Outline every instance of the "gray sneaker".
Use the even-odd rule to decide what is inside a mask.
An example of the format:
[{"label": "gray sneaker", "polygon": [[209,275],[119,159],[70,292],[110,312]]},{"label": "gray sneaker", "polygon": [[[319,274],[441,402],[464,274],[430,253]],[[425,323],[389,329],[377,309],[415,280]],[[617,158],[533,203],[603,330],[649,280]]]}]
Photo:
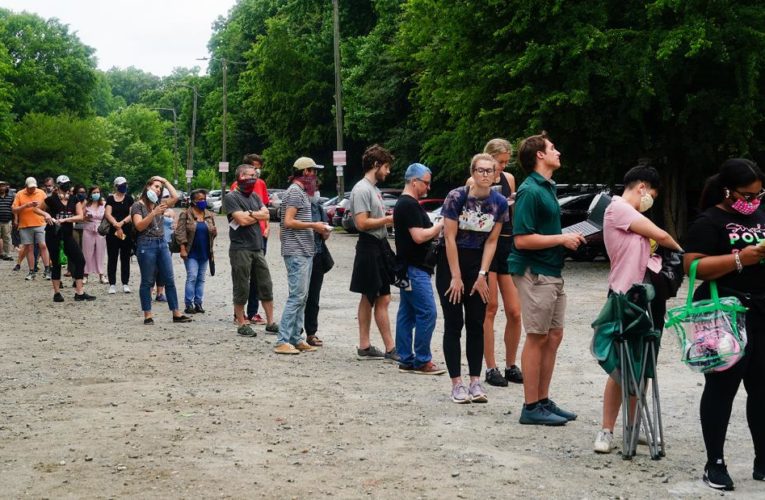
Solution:
[{"label": "gray sneaker", "polygon": [[461,383],[455,386],[454,386],[451,392],[451,398],[454,403],[461,404],[467,404],[471,402],[471,397],[468,389]]},{"label": "gray sneaker", "polygon": [[36,278],[36,273],[32,271],[28,271],[30,272],[26,275],[25,280],[30,281]]},{"label": "gray sneaker", "polygon": [[470,396],[473,403],[488,403],[488,398],[484,389],[480,381],[476,380],[470,384],[469,391]]},{"label": "gray sneaker", "polygon": [[383,360],[387,357],[385,353],[374,346],[370,345],[368,348],[364,349],[357,348],[357,360]]},{"label": "gray sneaker", "polygon": [[400,357],[395,347],[390,351],[386,352],[384,356],[386,362],[398,363],[400,361]]}]

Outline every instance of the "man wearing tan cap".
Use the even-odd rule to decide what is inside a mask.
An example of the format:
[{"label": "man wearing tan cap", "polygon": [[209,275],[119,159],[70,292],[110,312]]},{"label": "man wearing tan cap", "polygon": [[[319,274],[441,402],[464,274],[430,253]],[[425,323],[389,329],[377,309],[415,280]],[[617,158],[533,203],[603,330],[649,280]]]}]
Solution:
[{"label": "man wearing tan cap", "polygon": [[25,182],[25,188],[17,193],[12,206],[12,212],[18,216],[19,224],[20,240],[22,247],[22,254],[26,253],[29,270],[25,280],[32,280],[36,275],[34,268],[34,245],[38,244],[45,268],[44,277],[49,280],[50,274],[50,260],[45,240],[45,224],[52,220],[51,216],[39,208],[46,198],[45,192],[37,187],[37,180],[33,177],[28,177]]}]

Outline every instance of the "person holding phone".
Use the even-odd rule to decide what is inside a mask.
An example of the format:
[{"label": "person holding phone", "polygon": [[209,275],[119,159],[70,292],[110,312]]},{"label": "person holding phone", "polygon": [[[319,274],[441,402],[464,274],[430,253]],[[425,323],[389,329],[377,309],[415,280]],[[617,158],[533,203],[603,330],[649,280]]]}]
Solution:
[{"label": "person holding phone", "polygon": [[[137,234],[137,246],[136,255],[138,260],[141,276],[141,282],[139,292],[141,307],[144,314],[144,325],[153,325],[152,304],[151,291],[158,273],[164,284],[169,308],[172,312],[172,322],[177,323],[184,323],[192,321],[190,317],[183,315],[179,310],[177,294],[174,279],[171,255],[164,236],[163,217],[164,212],[175,204],[178,198],[177,193],[172,184],[162,177],[154,176],[145,185],[139,200],[133,204],[130,211],[131,219]],[[163,186],[167,188],[170,195],[167,200],[160,202]]]}]

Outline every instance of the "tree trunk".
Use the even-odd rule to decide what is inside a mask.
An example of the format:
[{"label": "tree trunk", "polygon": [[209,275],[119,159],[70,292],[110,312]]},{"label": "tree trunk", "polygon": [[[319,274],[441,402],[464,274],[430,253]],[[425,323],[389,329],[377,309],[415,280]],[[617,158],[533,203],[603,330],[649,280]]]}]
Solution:
[{"label": "tree trunk", "polygon": [[681,241],[684,237],[687,229],[688,205],[686,189],[687,185],[687,169],[686,169],[674,163],[665,168],[664,185],[661,191],[664,193],[663,214],[666,229],[677,241]]}]

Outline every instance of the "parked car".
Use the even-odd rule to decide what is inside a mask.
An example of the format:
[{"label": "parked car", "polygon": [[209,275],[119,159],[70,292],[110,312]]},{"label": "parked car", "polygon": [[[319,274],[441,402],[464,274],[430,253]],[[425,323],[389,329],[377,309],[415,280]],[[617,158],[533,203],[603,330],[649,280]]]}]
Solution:
[{"label": "parked car", "polygon": [[267,190],[269,194],[269,203],[267,207],[269,211],[269,216],[271,221],[279,221],[279,208],[281,204],[281,199],[286,191],[285,189],[278,189],[274,188]]},{"label": "parked car", "polygon": [[[558,198],[558,201],[561,208],[561,227],[564,229],[583,221],[587,220],[600,199],[604,196],[610,197],[613,193],[609,188],[597,190],[599,191],[565,195]],[[602,230],[585,237],[586,242],[578,247],[577,251],[566,250],[566,255],[576,261],[592,261],[600,256],[607,257]]]},{"label": "parked car", "polygon": [[[335,215],[338,204],[341,201],[338,196],[334,196],[322,204],[324,209],[326,213],[330,224],[333,225],[340,225],[334,223],[333,219]],[[344,199],[349,199],[350,195],[350,192],[344,192]]]},{"label": "parked car", "polygon": [[342,225],[342,219],[345,213],[348,209],[350,204],[350,197],[348,192],[348,195],[335,206],[331,211],[332,215],[330,216],[330,211],[328,211],[328,216],[330,219],[332,225],[339,227]]},{"label": "parked car", "polygon": [[[383,192],[382,195],[385,212],[385,216],[393,214],[393,209],[399,196],[387,192]],[[341,225],[348,233],[353,234],[358,232],[355,226],[354,219],[350,211],[346,209],[342,216]],[[392,234],[392,226],[389,230],[389,235]],[[398,190],[400,194],[402,190]]]}]

